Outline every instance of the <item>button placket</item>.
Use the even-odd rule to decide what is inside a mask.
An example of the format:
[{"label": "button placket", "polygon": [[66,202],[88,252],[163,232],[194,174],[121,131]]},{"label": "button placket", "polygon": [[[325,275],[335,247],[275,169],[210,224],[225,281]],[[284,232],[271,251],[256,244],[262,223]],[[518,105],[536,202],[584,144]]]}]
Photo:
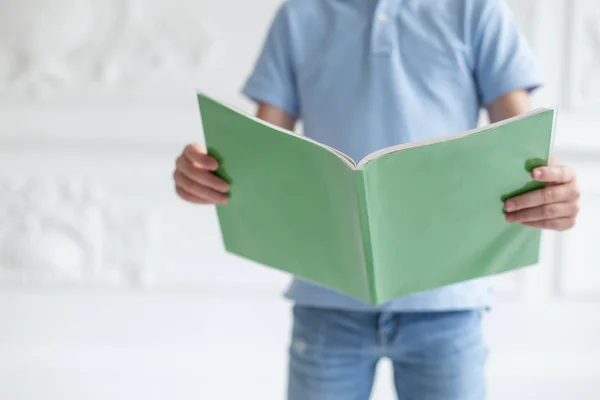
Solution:
[{"label": "button placket", "polygon": [[379,55],[389,54],[393,46],[393,41],[392,39],[394,31],[394,27],[392,22],[394,6],[394,3],[399,0],[380,0],[376,8],[373,22],[372,41],[372,53]]},{"label": "button placket", "polygon": [[389,17],[385,14],[383,13],[379,13],[377,17],[378,21],[382,24],[386,24],[389,23]]}]

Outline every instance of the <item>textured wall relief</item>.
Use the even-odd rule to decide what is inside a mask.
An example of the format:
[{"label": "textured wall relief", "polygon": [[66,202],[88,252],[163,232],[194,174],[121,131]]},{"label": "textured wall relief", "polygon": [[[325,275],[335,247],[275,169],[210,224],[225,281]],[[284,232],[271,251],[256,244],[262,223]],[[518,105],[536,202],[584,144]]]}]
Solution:
[{"label": "textured wall relief", "polygon": [[537,11],[540,6],[539,0],[508,0],[508,4],[520,28],[532,47],[535,47],[536,33],[536,29],[538,25],[537,16],[538,15]]},{"label": "textured wall relief", "polygon": [[80,182],[63,182],[36,180],[20,181],[0,181],[0,273],[0,284],[14,285],[80,284],[130,286],[143,284],[150,277],[155,259],[152,254],[153,222],[151,216],[139,210],[119,204],[116,198],[99,187]]},{"label": "textured wall relief", "polygon": [[200,67],[211,59],[215,49],[215,42],[197,2],[157,0],[55,0],[50,2],[45,0],[0,0],[0,91],[29,96],[38,96],[58,91],[63,92],[71,90],[106,91],[117,84],[120,90],[156,79],[193,79]]},{"label": "textured wall relief", "polygon": [[600,16],[594,15],[585,19],[583,27],[589,41],[589,59],[581,66],[582,71],[578,88],[580,92],[581,98],[584,102],[591,101],[600,106]]},{"label": "textured wall relief", "polygon": [[595,108],[600,107],[600,10],[595,1],[573,1],[573,19],[571,26],[570,55],[569,60],[571,77],[568,82],[568,91],[570,95],[570,103],[573,108]]}]

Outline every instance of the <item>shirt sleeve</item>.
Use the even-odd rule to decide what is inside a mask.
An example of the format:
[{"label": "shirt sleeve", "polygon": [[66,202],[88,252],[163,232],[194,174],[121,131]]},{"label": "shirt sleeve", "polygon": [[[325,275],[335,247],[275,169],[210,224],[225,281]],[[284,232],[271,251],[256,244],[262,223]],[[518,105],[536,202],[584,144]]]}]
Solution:
[{"label": "shirt sleeve", "polygon": [[531,92],[538,88],[542,85],[541,71],[533,53],[518,26],[510,9],[504,0],[486,0],[481,2],[483,7],[477,19],[476,27],[473,37],[474,65],[474,73],[481,101],[484,106],[489,105],[496,98],[511,91],[524,89]]},{"label": "shirt sleeve", "polygon": [[243,89],[243,94],[257,103],[265,103],[278,108],[297,118],[300,113],[296,81],[296,76],[292,51],[289,17],[285,3],[277,12],[264,42],[256,64]]}]

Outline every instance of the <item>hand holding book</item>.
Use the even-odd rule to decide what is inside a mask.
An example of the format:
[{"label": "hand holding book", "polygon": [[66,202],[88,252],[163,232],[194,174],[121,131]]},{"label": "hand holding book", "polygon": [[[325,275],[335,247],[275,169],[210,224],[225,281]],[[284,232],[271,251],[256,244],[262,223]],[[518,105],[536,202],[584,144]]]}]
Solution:
[{"label": "hand holding book", "polygon": [[229,201],[226,194],[229,189],[229,183],[213,173],[220,167],[218,161],[213,157],[207,154],[206,149],[201,144],[189,144],[183,151],[176,161],[176,169],[173,175],[177,194],[183,199],[189,202],[199,204],[225,204]]},{"label": "hand holding book", "polygon": [[579,211],[579,204],[580,190],[577,183],[575,173],[568,166],[558,165],[551,160],[549,166],[534,169],[531,174],[533,180],[546,183],[546,187],[509,199],[505,202],[506,220],[511,223],[519,223],[530,227],[542,229],[550,229],[562,231],[572,228],[575,224],[577,215]]}]

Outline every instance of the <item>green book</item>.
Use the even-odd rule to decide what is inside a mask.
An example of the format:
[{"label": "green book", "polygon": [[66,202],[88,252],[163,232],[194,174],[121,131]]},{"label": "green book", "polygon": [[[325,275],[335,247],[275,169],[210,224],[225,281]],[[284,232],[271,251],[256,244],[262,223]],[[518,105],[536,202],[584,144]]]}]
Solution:
[{"label": "green book", "polygon": [[224,245],[227,252],[349,295],[371,305],[378,305],[397,297],[475,278],[499,274],[538,263],[542,231],[504,221],[503,199],[544,186],[531,180],[530,170],[548,163],[556,115],[555,109],[542,109],[482,128],[437,139],[394,146],[380,150],[357,162],[333,148],[264,122],[199,93],[198,98],[207,151],[222,163],[216,173],[230,182],[230,202],[216,208]]}]

